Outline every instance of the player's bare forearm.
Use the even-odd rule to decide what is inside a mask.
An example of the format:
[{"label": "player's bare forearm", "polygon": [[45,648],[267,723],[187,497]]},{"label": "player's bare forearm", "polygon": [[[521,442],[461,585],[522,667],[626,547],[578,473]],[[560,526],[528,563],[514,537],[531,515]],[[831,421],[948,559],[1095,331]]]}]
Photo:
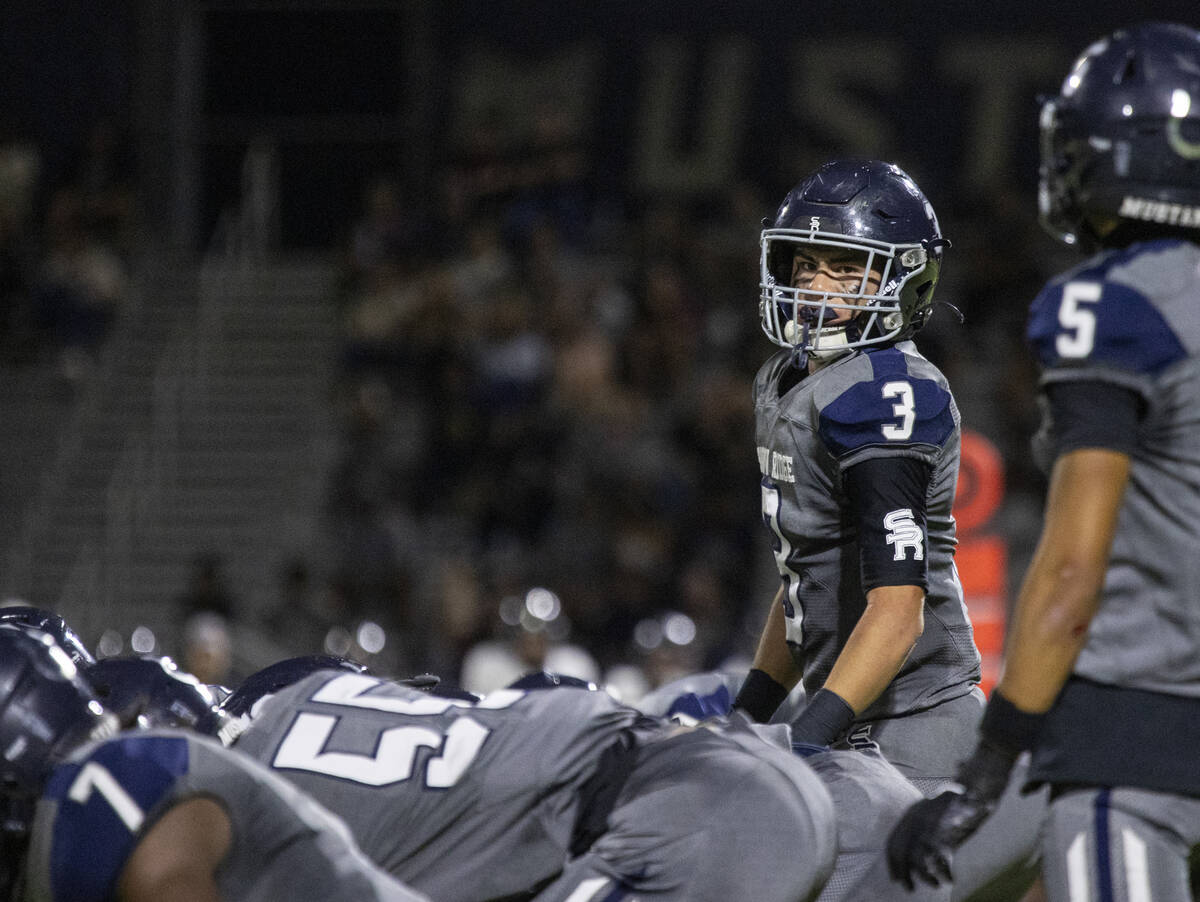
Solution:
[{"label": "player's bare forearm", "polygon": [[179,803],[164,814],[142,838],[122,870],[117,889],[120,902],[157,902],[168,899],[178,902],[219,902],[221,896],[214,876],[233,839],[230,820],[219,803],[207,797],[195,797]]},{"label": "player's bare forearm", "polygon": [[839,695],[856,713],[861,713],[884,691],[901,667],[923,630],[924,591],[919,586],[884,586],[871,590],[867,596],[867,605],[836,661],[823,687]]},{"label": "player's bare forearm", "polygon": [[1103,449],[1079,449],[1063,455],[1056,463],[1051,476],[1042,535],[1019,594],[1007,642],[1004,673],[998,688],[1008,700],[1023,711],[1038,713],[1048,710],[1058,695],[1086,641],[1088,627],[1097,608],[1129,469],[1128,455]]},{"label": "player's bare forearm", "polygon": [[781,584],[772,603],[765,626],[761,634],[754,658],[753,667],[763,671],[778,683],[789,690],[796,686],[801,676],[801,671],[797,666],[786,641],[785,614],[782,603],[784,590]]}]

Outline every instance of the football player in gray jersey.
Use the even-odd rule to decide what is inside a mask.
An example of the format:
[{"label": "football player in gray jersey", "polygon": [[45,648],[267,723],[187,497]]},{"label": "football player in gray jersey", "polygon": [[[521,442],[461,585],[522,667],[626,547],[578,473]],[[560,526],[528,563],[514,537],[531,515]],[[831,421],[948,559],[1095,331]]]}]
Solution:
[{"label": "football player in gray jersey", "polygon": [[19,898],[33,902],[135,902],[236,900],[270,902],[281,899],[428,902],[370,862],[354,845],[344,824],[270,771],[195,733],[166,729],[120,732],[117,717],[103,708],[66,653],[46,632],[0,625],[0,801],[3,853],[0,863],[0,899]]},{"label": "football player in gray jersey", "polygon": [[983,717],[979,744],[960,775],[962,789],[915,805],[896,828],[889,847],[894,869],[901,881],[947,879],[953,850],[987,814],[1017,754],[1031,748],[1030,782],[1049,784],[1051,801],[1043,846],[1043,878],[1051,900],[1189,900],[1188,858],[1200,842],[1200,402],[1200,33],[1183,26],[1155,22],[1120,30],[1087,48],[1041,113],[1042,162],[1039,201],[1042,222],[1056,237],[1092,255],[1050,282],[1034,300],[1026,334],[1044,368],[1040,386],[1045,417],[1034,447],[1050,478],[1042,535],[1017,600],[1001,679]]},{"label": "football player in gray jersey", "polygon": [[724,902],[733,899],[796,901],[812,898],[832,871],[836,850],[833,805],[819,777],[783,744],[771,744],[743,716],[717,729],[690,728],[644,716],[600,691],[566,685],[548,690],[501,689],[477,701],[439,697],[365,674],[326,672],[312,675],[260,701],[234,748],[273,768],[345,820],[361,848],[381,866],[439,902],[532,899],[542,902],[594,902],[625,899]]},{"label": "football player in gray jersey", "polygon": [[960,417],[947,380],[910,341],[930,315],[945,245],[934,211],[913,180],[894,164],[848,159],[824,164],[789,193],[761,238],[760,311],[764,332],[783,349],[767,360],[754,381],[757,450],[762,478],[762,508],[781,579],[750,671],[734,705],[764,723],[801,678],[809,701],[792,726],[798,742],[876,747],[925,792],[946,783],[970,748],[984,699],[979,689],[980,662],[954,564],[955,528],[951,511],[959,469]]}]

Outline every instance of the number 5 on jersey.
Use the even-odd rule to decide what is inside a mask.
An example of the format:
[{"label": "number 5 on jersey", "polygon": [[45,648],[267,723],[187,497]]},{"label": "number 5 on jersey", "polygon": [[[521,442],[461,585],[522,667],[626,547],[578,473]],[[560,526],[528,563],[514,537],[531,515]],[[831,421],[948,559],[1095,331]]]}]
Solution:
[{"label": "number 5 on jersey", "polygon": [[[304,712],[299,714],[281,743],[272,762],[273,768],[301,770],[323,774],[372,786],[384,786],[412,779],[419,750],[423,747],[438,751],[425,764],[424,784],[429,788],[444,789],[454,785],[477,756],[490,730],[468,717],[459,717],[444,731],[427,726],[404,725],[384,729],[380,734],[373,754],[325,751],[328,741],[339,721],[340,716]],[[451,701],[433,698],[422,698],[416,701],[363,695],[380,681],[358,675],[343,675],[327,684],[313,696],[313,700],[350,707],[417,715],[433,715],[455,706]]]},{"label": "number 5 on jersey", "polygon": [[1056,337],[1055,350],[1061,358],[1079,359],[1087,357],[1094,348],[1096,328],[1096,318],[1094,310],[1089,306],[1080,306],[1094,304],[1101,299],[1102,284],[1091,282],[1071,282],[1064,286],[1062,298],[1058,313],[1059,324],[1065,330]]},{"label": "number 5 on jersey", "polygon": [[378,787],[407,780],[412,777],[418,750],[423,747],[435,749],[445,748],[426,763],[425,785],[431,788],[447,788],[455,784],[475,757],[490,731],[468,718],[459,719],[443,734],[431,729],[412,726],[395,727],[384,730],[380,736],[375,756],[323,750],[338,721],[339,717],[304,712],[299,715],[280,746],[272,763],[275,768],[307,770]]}]

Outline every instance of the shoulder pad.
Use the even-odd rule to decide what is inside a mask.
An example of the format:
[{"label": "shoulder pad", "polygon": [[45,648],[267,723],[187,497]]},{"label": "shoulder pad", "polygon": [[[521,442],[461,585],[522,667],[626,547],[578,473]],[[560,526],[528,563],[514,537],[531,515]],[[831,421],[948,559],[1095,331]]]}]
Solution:
[{"label": "shoulder pad", "polygon": [[1106,259],[1103,265],[1074,271],[1070,277],[1053,281],[1040,292],[1032,306],[1026,335],[1043,368],[1097,366],[1153,376],[1173,363],[1187,356],[1187,350],[1159,308],[1149,297],[1130,285],[1110,280],[1109,275],[1114,260]]},{"label": "shoulder pad", "polygon": [[50,857],[51,879],[55,898],[88,902],[112,899],[117,879],[133,851],[147,814],[158,805],[175,781],[188,771],[189,750],[186,738],[130,735],[112,739],[92,748],[91,752],[56,769],[47,785],[45,797],[57,804],[57,815],[52,828]]},{"label": "shoulder pad", "polygon": [[941,447],[953,433],[957,424],[951,393],[935,379],[912,374],[902,353],[894,348],[863,355],[872,364],[870,377],[850,385],[820,405],[819,433],[826,446],[835,457],[842,458],[867,446],[906,447],[917,445]]}]

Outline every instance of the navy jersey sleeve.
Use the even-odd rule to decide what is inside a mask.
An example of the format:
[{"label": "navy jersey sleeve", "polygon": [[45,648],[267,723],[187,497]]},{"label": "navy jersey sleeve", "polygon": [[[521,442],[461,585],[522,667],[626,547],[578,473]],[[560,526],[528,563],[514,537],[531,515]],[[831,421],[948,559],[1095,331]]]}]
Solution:
[{"label": "navy jersey sleeve", "polygon": [[910,457],[887,457],[862,461],[845,471],[845,487],[859,537],[860,561],[863,589],[867,591],[882,586],[912,585],[927,589],[926,532],[926,498],[932,474],[930,464]]},{"label": "navy jersey sleeve", "polygon": [[1097,380],[1080,380],[1050,383],[1046,389],[1053,432],[1051,439],[1057,455],[1083,448],[1100,448],[1131,455],[1136,447],[1139,422],[1145,411],[1145,404],[1139,394],[1122,386]]},{"label": "navy jersey sleeve", "polygon": [[1187,351],[1157,306],[1145,295],[1128,285],[1104,279],[1107,266],[1078,272],[1072,278],[1051,283],[1034,300],[1027,329],[1027,339],[1042,365],[1046,381],[1089,378],[1115,382],[1142,393],[1146,391],[1146,380],[1187,356]]},{"label": "navy jersey sleeve", "polygon": [[137,842],[148,815],[164,799],[177,779],[188,771],[188,743],[183,738],[127,736],[108,741],[83,760],[69,762],[56,769],[43,794],[58,805],[52,829],[49,860],[53,898],[62,902],[101,902],[112,897],[118,879]]},{"label": "navy jersey sleeve", "polygon": [[844,468],[877,450],[930,460],[937,456],[956,428],[952,397],[946,388],[933,379],[916,376],[908,372],[897,352],[883,352],[870,355],[873,368],[871,380],[854,383],[820,410],[818,429],[823,443]]}]

